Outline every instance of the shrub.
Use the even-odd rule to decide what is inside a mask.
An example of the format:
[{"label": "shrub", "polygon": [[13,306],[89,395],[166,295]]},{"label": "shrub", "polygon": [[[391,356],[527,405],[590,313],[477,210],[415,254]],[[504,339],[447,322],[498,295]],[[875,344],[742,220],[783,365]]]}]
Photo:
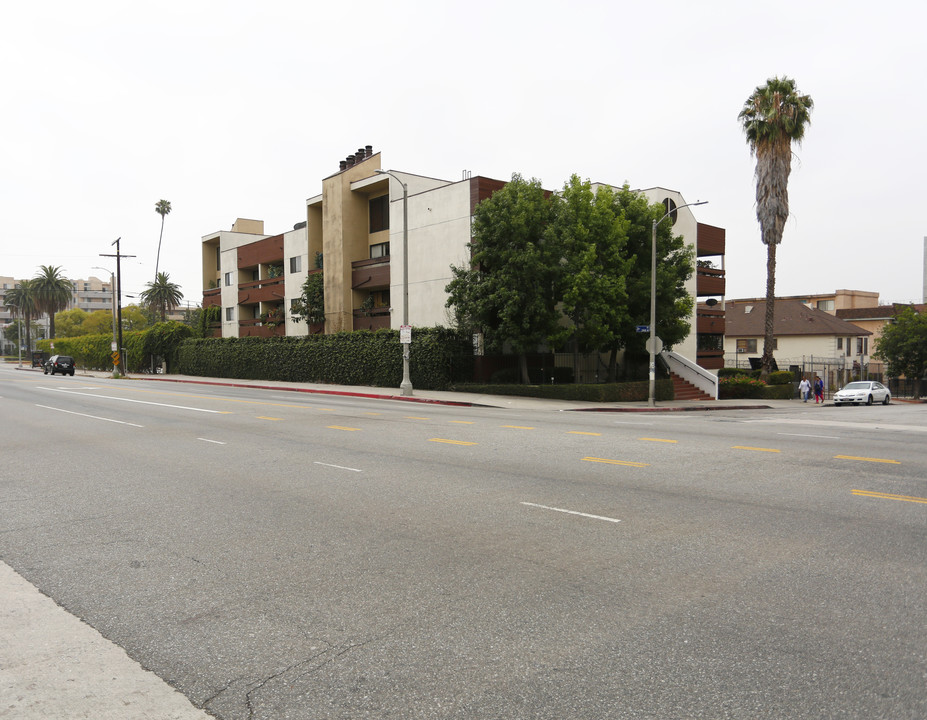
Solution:
[{"label": "shrub", "polygon": [[764,398],[767,386],[765,383],[760,380],[745,376],[735,375],[736,376],[719,377],[719,399]]},{"label": "shrub", "polygon": [[789,371],[774,371],[769,374],[767,378],[767,384],[771,386],[774,385],[785,385],[793,382],[793,374]]},{"label": "shrub", "polygon": [[730,367],[719,368],[717,375],[720,378],[738,376],[750,376],[752,371],[748,368]]}]

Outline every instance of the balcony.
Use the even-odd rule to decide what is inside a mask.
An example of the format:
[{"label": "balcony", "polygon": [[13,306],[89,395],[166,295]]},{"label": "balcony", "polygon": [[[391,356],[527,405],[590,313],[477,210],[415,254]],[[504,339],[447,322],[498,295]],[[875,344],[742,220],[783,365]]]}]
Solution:
[{"label": "balcony", "polygon": [[698,335],[710,334],[717,335],[723,335],[725,331],[725,311],[722,309],[716,309],[703,306],[699,306],[696,311],[696,331]]},{"label": "balcony", "polygon": [[724,350],[698,350],[696,356],[696,361],[699,366],[707,370],[716,370],[724,367]]},{"label": "balcony", "polygon": [[714,255],[725,255],[726,234],[725,229],[701,223],[697,223],[697,237],[696,241],[697,253],[699,257]]},{"label": "balcony", "polygon": [[255,281],[244,283],[240,283],[238,287],[238,304],[255,304],[259,302],[265,302],[278,303],[284,299],[284,277],[279,277]]},{"label": "balcony", "polygon": [[390,256],[352,262],[352,274],[351,285],[352,289],[364,288],[365,289],[388,288],[390,284]]},{"label": "balcony", "polygon": [[358,309],[354,309],[353,314],[353,330],[368,330],[373,331],[381,329],[388,329],[391,325],[390,321],[391,315],[389,308],[375,308],[368,310]]},{"label": "balcony", "polygon": [[217,287],[203,291],[203,301],[202,306],[204,309],[212,306],[221,306],[221,288]]},{"label": "balcony", "polygon": [[703,267],[698,267],[696,281],[696,293],[698,297],[713,296],[723,296],[725,293],[725,271],[719,269]]},{"label": "balcony", "polygon": [[263,264],[282,264],[284,260],[284,239],[283,234],[259,240],[240,246],[237,251],[237,267],[241,269],[248,268]]},{"label": "balcony", "polygon": [[275,336],[283,336],[285,333],[285,325],[282,323],[273,327],[262,323],[258,317],[254,319],[242,320],[239,321],[239,337],[258,337],[267,338]]}]

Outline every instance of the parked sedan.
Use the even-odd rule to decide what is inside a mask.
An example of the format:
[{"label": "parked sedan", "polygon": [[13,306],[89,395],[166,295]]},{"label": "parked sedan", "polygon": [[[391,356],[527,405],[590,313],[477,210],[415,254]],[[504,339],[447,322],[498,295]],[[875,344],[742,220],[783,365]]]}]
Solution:
[{"label": "parked sedan", "polygon": [[872,381],[855,381],[848,384],[835,394],[833,398],[835,406],[846,404],[862,404],[871,405],[875,402],[880,402],[885,405],[889,404],[891,399],[890,392],[885,386],[878,382]]}]

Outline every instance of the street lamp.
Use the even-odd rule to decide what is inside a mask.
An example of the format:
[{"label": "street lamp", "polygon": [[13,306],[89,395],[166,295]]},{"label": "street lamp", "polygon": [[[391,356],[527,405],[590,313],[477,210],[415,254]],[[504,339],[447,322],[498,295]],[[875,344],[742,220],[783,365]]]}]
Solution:
[{"label": "street lamp", "polygon": [[658,220],[654,219],[652,227],[651,283],[650,326],[648,347],[649,353],[649,394],[648,401],[649,407],[655,407],[655,356],[657,352],[656,347],[657,338],[655,333],[656,315],[656,262],[657,240],[657,228],[659,224],[679,210],[686,207],[707,204],[708,201],[698,201],[671,208]]},{"label": "street lamp", "polygon": [[397,181],[401,185],[403,193],[403,258],[402,307],[403,317],[400,335],[400,341],[402,345],[403,369],[403,377],[400,387],[402,396],[410,396],[414,393],[409,372],[409,362],[411,335],[411,330],[409,323],[408,276],[408,186],[402,180],[391,171],[379,169],[374,173],[388,175]]}]

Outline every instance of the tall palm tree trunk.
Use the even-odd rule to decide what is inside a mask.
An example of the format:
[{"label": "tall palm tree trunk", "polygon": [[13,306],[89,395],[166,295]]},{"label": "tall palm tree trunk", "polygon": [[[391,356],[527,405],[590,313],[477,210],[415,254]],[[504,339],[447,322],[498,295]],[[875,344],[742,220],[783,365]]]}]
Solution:
[{"label": "tall palm tree trunk", "polygon": [[774,346],[775,288],[776,253],[777,244],[771,241],[767,246],[767,279],[763,352],[761,360],[762,364],[761,379],[765,380],[768,375],[772,370]]}]

